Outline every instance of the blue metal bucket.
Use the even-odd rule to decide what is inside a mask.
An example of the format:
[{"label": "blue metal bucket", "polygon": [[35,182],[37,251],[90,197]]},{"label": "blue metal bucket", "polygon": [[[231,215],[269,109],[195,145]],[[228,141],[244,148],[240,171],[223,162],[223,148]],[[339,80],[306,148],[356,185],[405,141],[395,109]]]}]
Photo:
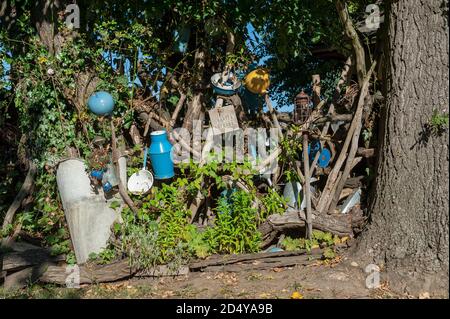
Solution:
[{"label": "blue metal bucket", "polygon": [[211,78],[211,82],[213,89],[214,93],[217,94],[225,96],[229,96],[233,95],[238,91],[241,86],[241,82],[239,80],[235,83],[229,82],[231,83],[225,83],[225,85],[220,84],[220,80],[222,75],[221,73],[215,73]]},{"label": "blue metal bucket", "polygon": [[161,130],[150,133],[151,143],[149,149],[148,154],[150,158],[153,169],[155,179],[166,179],[170,178],[174,176],[174,165],[171,156],[172,144],[168,141],[167,134],[166,130]]}]

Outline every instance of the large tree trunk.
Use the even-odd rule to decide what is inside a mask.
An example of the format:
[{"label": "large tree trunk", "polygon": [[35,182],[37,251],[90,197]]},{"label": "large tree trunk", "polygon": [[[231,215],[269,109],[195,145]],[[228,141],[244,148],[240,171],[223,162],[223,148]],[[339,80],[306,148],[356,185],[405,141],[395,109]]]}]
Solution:
[{"label": "large tree trunk", "polygon": [[431,118],[434,108],[448,113],[449,91],[448,37],[449,33],[447,15],[444,11],[449,1],[435,0],[409,0],[407,1],[389,1],[387,12],[387,36],[385,55],[387,75],[385,82],[386,105],[382,115],[376,184],[371,201],[371,223],[359,242],[356,253],[361,257],[367,257],[368,262],[373,261],[382,269],[381,281],[388,280],[391,287],[413,293],[428,291],[448,293],[449,249],[449,173],[448,132],[441,136],[428,136],[424,128]]}]

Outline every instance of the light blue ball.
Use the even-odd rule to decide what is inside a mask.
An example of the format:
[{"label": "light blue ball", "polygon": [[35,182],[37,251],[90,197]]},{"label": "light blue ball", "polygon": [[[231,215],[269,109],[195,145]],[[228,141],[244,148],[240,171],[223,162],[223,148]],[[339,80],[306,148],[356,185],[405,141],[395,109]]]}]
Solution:
[{"label": "light blue ball", "polygon": [[113,97],[108,93],[103,91],[99,91],[94,93],[89,97],[88,102],[89,109],[94,113],[98,115],[107,115],[111,114],[114,108],[115,103]]}]

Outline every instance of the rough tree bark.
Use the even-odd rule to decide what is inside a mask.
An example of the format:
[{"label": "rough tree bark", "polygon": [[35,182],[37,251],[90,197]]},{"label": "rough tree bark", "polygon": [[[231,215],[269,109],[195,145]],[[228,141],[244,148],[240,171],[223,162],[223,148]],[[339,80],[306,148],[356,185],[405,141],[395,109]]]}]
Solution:
[{"label": "rough tree bark", "polygon": [[383,110],[380,137],[381,144],[379,148],[376,184],[373,190],[370,209],[371,215],[371,222],[356,248],[355,255],[369,262],[373,261],[383,269],[381,280],[388,280],[391,288],[405,292],[414,293],[427,291],[448,295],[449,247],[449,172],[448,133],[437,137],[426,136],[425,125],[431,118],[434,109],[448,112],[449,94],[449,30],[447,14],[443,12],[448,5],[448,1],[436,0],[411,0],[407,1],[388,1],[386,32],[388,36],[385,45],[387,76],[385,80],[386,105]]}]

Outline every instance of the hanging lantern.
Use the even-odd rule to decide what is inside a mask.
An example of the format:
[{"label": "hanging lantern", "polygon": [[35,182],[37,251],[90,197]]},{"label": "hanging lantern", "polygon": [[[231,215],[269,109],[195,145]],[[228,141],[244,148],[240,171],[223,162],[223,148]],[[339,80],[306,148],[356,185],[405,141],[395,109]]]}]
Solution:
[{"label": "hanging lantern", "polygon": [[309,118],[311,111],[310,107],[309,107],[311,99],[303,90],[295,97],[294,103],[295,105],[293,117],[294,123],[299,124],[303,124]]}]

